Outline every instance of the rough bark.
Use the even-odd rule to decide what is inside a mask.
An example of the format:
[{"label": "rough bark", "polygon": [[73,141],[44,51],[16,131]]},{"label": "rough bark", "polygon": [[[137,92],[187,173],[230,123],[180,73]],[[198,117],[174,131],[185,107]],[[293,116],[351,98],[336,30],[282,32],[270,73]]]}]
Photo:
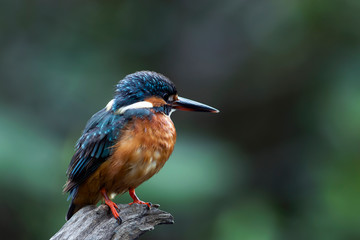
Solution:
[{"label": "rough bark", "polygon": [[67,222],[63,226],[50,240],[75,239],[80,240],[84,239],[89,240],[95,239],[130,240],[138,238],[142,234],[148,231],[153,230],[156,225],[163,224],[173,224],[174,220],[172,215],[153,206],[150,210],[144,205],[134,204],[130,206],[127,204],[119,204],[120,211],[119,213],[122,220],[121,224],[114,218],[106,205],[100,205],[99,207],[93,206],[88,206],[81,209]]}]

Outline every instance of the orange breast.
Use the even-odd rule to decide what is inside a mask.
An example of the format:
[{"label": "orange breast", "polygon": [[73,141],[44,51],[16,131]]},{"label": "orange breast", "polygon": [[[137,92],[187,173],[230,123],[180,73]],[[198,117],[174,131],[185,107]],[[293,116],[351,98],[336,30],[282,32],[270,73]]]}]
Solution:
[{"label": "orange breast", "polygon": [[135,188],[158,172],[163,166],[171,154],[173,150],[176,139],[176,133],[175,128],[171,120],[167,115],[160,113],[155,113],[151,119],[146,118],[142,119],[136,119],[130,122],[122,131],[121,138],[118,143],[114,147],[114,154],[98,169],[101,173],[105,189],[110,192],[117,193],[121,193],[127,191],[129,187]]},{"label": "orange breast", "polygon": [[141,118],[130,121],[121,132],[121,137],[118,142],[114,147],[113,155],[107,160],[79,187],[77,195],[73,203],[80,207],[89,204],[96,204],[101,198],[100,189],[105,188],[108,193],[115,193],[117,194],[125,192],[130,188],[135,188],[158,172],[163,166],[171,154],[173,150],[176,139],[176,133],[175,128],[170,118],[166,115],[162,113],[155,113],[151,119],[146,118],[142,119]]}]

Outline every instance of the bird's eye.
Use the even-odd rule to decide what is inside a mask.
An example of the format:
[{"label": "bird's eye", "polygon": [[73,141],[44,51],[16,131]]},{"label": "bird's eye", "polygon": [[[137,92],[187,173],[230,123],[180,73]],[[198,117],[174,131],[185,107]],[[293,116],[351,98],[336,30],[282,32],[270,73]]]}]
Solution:
[{"label": "bird's eye", "polygon": [[165,93],[167,94],[164,94],[163,98],[165,101],[169,101],[169,94]]},{"label": "bird's eye", "polygon": [[178,95],[176,94],[171,95],[169,96],[167,101],[169,102],[173,102],[177,100],[178,99]]},{"label": "bird's eye", "polygon": [[168,94],[164,94],[163,99],[167,102],[173,102],[177,100],[178,99],[178,95],[176,94],[171,94],[173,95]]}]

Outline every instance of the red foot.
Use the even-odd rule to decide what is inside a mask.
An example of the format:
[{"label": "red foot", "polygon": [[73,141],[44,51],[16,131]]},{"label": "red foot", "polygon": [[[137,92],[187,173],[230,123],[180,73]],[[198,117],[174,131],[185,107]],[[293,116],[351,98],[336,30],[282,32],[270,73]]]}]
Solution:
[{"label": "red foot", "polygon": [[135,204],[133,203],[146,205],[149,207],[150,210],[151,206],[151,203],[142,201],[140,200],[135,200],[132,202],[128,204],[130,205]]},{"label": "red foot", "polygon": [[129,194],[133,200],[133,202],[128,204],[130,205],[135,204],[133,203],[147,205],[150,210],[151,206],[151,203],[142,201],[138,198],[135,192],[135,189],[133,188],[129,188]]},{"label": "red foot", "polygon": [[115,219],[116,219],[119,221],[120,225],[122,221],[117,210],[119,210],[119,207],[113,202],[109,199],[106,193],[106,191],[103,187],[103,189],[101,189],[101,194],[103,195],[105,202],[105,203],[110,209]]}]

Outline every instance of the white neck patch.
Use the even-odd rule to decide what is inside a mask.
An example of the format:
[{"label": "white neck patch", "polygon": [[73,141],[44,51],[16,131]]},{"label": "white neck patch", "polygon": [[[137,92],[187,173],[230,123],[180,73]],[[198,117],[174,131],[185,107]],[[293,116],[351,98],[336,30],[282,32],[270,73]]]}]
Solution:
[{"label": "white neck patch", "polygon": [[149,108],[153,108],[153,104],[147,101],[140,101],[142,102],[137,102],[133,104],[131,104],[127,106],[122,107],[115,112],[115,114],[122,114],[126,111],[130,109],[136,109]]},{"label": "white neck patch", "polygon": [[114,103],[115,99],[113,99],[110,101],[109,102],[106,106],[106,110],[109,111],[111,110]]}]

